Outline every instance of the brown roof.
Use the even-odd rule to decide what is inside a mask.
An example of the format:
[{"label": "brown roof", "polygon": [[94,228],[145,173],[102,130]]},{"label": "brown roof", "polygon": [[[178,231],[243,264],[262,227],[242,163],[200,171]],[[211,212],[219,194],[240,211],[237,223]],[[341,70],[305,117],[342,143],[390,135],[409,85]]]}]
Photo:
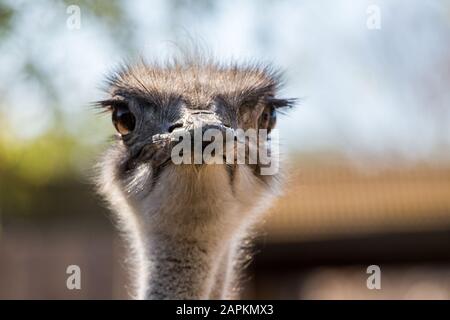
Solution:
[{"label": "brown roof", "polygon": [[365,233],[423,231],[427,230],[450,229],[450,166],[435,166],[419,165],[401,168],[375,169],[361,169],[341,161],[305,161],[299,160],[295,165],[286,187],[286,195],[277,201],[266,220],[264,228],[270,241],[290,241]]}]

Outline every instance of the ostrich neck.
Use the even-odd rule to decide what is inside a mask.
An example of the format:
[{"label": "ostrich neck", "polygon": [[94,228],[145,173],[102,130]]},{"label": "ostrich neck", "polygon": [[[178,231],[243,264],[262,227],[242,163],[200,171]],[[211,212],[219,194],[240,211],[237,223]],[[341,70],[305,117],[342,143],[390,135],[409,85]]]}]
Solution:
[{"label": "ostrich neck", "polygon": [[199,239],[167,236],[160,236],[152,235],[148,239],[143,256],[144,268],[140,268],[144,274],[138,289],[138,297],[142,299],[208,299],[215,281],[218,263],[221,257],[223,249],[220,249],[218,245],[210,242],[205,242]]},{"label": "ostrich neck", "polygon": [[[136,241],[135,250],[138,275],[137,284],[138,288],[137,297],[141,299],[200,299],[229,297],[228,289],[234,282],[235,263],[242,238],[247,232],[246,219],[243,208],[236,199],[231,189],[226,187],[229,183],[229,177],[222,167],[216,168],[209,166],[198,172],[177,167],[167,171],[160,179],[166,183],[155,189],[148,198],[140,202],[140,206],[133,206],[137,223],[129,228]],[[248,186],[245,190],[252,190]]]},{"label": "ostrich neck", "polygon": [[[136,251],[140,262],[138,268],[141,274],[138,283],[138,298],[143,299],[207,299],[212,297],[223,298],[229,271],[229,257],[232,250],[232,240],[234,233],[221,219],[215,218],[226,216],[227,212],[218,211],[217,208],[206,210],[201,203],[192,206],[188,209],[184,208],[177,212],[174,207],[168,210],[167,206],[163,206],[167,211],[157,213],[167,218],[154,229],[152,221],[146,224],[151,226],[147,228],[141,223],[139,229],[135,230],[141,244]],[[209,216],[209,220],[203,218]]]}]

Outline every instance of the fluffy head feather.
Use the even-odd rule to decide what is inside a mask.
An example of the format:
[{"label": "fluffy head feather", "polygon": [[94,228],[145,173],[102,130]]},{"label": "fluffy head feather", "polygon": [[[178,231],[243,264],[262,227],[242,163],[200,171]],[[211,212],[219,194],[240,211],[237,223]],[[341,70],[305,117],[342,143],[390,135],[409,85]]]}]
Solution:
[{"label": "fluffy head feather", "polygon": [[108,98],[97,103],[100,107],[112,111],[116,120],[125,115],[125,119],[135,119],[130,123],[115,127],[123,130],[100,163],[98,183],[100,191],[116,212],[120,223],[131,245],[133,258],[139,275],[136,279],[139,297],[168,298],[205,298],[213,292],[220,297],[228,296],[225,290],[233,285],[232,269],[236,267],[242,240],[259,213],[268,207],[278,185],[277,176],[260,176],[259,164],[230,165],[188,164],[176,165],[166,161],[168,143],[155,147],[154,136],[168,135],[175,128],[189,129],[193,118],[201,116],[232,130],[241,129],[271,129],[275,126],[278,109],[292,106],[293,100],[278,97],[278,91],[281,85],[280,74],[270,67],[256,64],[239,65],[231,64],[225,65],[202,59],[185,59],[163,64],[141,62],[122,66],[107,79]]}]

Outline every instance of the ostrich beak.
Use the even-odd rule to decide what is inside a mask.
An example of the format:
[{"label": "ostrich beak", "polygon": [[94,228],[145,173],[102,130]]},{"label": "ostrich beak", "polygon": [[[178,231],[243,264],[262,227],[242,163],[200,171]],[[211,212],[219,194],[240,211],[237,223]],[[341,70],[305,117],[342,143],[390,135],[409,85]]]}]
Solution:
[{"label": "ostrich beak", "polygon": [[[156,164],[164,164],[170,158],[172,149],[179,143],[189,142],[187,146],[185,145],[179,154],[183,155],[185,150],[190,149],[190,155],[198,154],[202,155],[208,145],[215,143],[217,135],[221,135],[220,140],[224,142],[220,153],[225,157],[224,151],[227,147],[227,139],[232,138],[232,143],[234,143],[235,131],[230,127],[226,125],[218,118],[214,112],[202,110],[195,110],[187,113],[178,126],[169,133],[157,134],[152,137],[152,147],[155,151],[152,157],[152,161]],[[206,138],[206,133],[212,134],[213,137]],[[197,164],[196,160],[192,160]]]},{"label": "ostrich beak", "polygon": [[193,110],[188,113],[183,120],[183,125],[182,129],[186,130],[193,134],[195,130],[196,131],[200,131],[203,133],[209,129],[215,129],[221,131],[226,130],[227,126],[224,125],[222,121],[218,118],[214,112],[207,110]]},{"label": "ostrich beak", "polygon": [[212,141],[203,141],[203,135],[209,130],[214,130],[222,134],[224,139],[227,132],[234,131],[231,127],[226,125],[218,118],[214,112],[206,110],[193,110],[188,113],[182,120],[182,125],[175,129],[169,134],[171,141],[179,141],[179,137],[182,136],[190,135],[192,141],[195,145],[195,143],[204,145],[206,143],[207,144]]}]

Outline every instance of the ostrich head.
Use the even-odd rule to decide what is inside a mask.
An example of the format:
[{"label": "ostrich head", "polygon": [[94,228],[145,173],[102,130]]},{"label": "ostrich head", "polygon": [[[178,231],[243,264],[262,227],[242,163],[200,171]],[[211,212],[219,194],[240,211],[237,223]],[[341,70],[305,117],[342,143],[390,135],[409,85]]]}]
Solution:
[{"label": "ostrich head", "polygon": [[[247,152],[244,163],[237,164],[235,155],[224,163],[207,163],[203,161],[191,163],[174,163],[173,156],[178,143],[188,136],[195,146],[195,130],[205,134],[206,129],[214,129],[225,136],[232,136],[231,145],[227,141],[223,153],[213,155],[225,158],[225,154],[243,144],[246,151],[251,147],[269,149],[270,132],[275,127],[277,110],[291,105],[291,100],[278,98],[279,76],[268,67],[255,65],[222,65],[211,62],[187,61],[164,65],[141,63],[123,67],[108,79],[108,98],[98,103],[100,107],[110,111],[117,134],[114,144],[105,154],[99,165],[98,188],[117,215],[120,226],[130,243],[136,286],[135,294],[139,298],[216,298],[229,297],[236,285],[233,275],[241,242],[260,211],[266,207],[277,186],[277,174],[263,175],[260,157],[250,164]],[[245,135],[243,140],[236,137],[237,130],[249,131],[265,129],[269,136],[257,137],[258,143],[253,143]],[[208,144],[200,137],[200,153],[206,150]],[[192,155],[199,150],[192,148]]]}]

